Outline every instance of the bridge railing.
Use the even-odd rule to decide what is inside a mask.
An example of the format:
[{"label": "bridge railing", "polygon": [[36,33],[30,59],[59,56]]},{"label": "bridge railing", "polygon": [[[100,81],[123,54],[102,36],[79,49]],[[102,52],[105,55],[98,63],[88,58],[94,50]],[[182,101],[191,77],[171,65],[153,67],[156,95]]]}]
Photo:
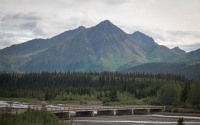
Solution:
[{"label": "bridge railing", "polygon": [[[100,106],[102,105],[94,106],[80,106],[76,107],[75,105],[75,107],[69,106],[63,106],[53,105],[55,106],[46,105],[46,109],[49,111],[55,112],[56,111],[80,111],[82,110],[86,111],[93,110],[121,110],[119,109],[123,110],[128,109],[126,110],[131,109],[164,109],[164,106],[159,106],[145,105],[141,105],[133,106],[135,105],[119,106]],[[41,110],[42,108],[42,106],[36,105],[30,105],[29,103],[29,107],[33,109]],[[9,107],[4,105],[0,105],[0,109],[4,108],[19,109],[26,109],[28,108],[23,108]]]},{"label": "bridge railing", "polygon": [[92,110],[118,110],[122,109],[120,110],[125,109],[123,110],[128,109],[126,110],[131,109],[164,109],[164,106],[153,106],[147,105],[149,106],[92,106],[76,107],[58,107],[58,108],[56,107],[48,109],[50,108],[46,108],[51,111],[63,111],[61,110],[65,111],[63,110],[68,111],[76,111],[85,110],[83,111]]}]

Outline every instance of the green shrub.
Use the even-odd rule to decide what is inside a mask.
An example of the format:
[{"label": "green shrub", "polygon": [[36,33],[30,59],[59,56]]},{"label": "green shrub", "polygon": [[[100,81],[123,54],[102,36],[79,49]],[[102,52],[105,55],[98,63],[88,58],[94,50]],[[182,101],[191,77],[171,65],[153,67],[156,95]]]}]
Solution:
[{"label": "green shrub", "polygon": [[53,114],[49,112],[44,109],[43,109],[39,111],[40,110],[35,110],[28,108],[27,111],[21,114],[14,114],[16,115],[10,114],[1,114],[0,117],[0,125],[59,125],[59,121],[57,117]]},{"label": "green shrub", "polygon": [[183,117],[180,117],[177,121],[177,125],[186,125],[183,123],[184,121]]}]

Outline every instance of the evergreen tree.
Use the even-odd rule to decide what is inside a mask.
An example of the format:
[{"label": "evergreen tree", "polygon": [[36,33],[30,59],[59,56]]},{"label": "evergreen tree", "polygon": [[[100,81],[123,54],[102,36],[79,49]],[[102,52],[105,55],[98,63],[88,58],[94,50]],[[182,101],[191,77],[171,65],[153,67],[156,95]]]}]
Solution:
[{"label": "evergreen tree", "polygon": [[177,84],[171,83],[169,84],[165,84],[167,85],[162,86],[158,93],[158,100],[159,100],[161,104],[166,105],[175,105],[179,102],[181,91],[181,86]]},{"label": "evergreen tree", "polygon": [[190,89],[188,97],[188,101],[197,108],[200,109],[200,91],[199,93],[200,89],[200,84],[199,83],[197,84],[193,84]]},{"label": "evergreen tree", "polygon": [[177,121],[177,125],[185,125],[184,122],[184,121],[183,117],[179,117],[179,119]]}]

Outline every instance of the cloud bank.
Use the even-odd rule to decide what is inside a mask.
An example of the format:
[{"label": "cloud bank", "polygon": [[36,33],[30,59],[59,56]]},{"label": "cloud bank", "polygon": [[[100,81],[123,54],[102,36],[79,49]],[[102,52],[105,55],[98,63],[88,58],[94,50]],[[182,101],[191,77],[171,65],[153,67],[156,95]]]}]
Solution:
[{"label": "cloud bank", "polygon": [[[67,30],[73,29],[81,25],[87,27],[91,27],[104,20],[109,20],[121,28],[128,33],[131,33],[137,30],[151,36],[160,44],[165,45],[171,48],[177,46],[188,51],[200,48],[200,22],[200,2],[197,0],[84,0],[86,1],[78,0],[19,0],[1,0],[0,9],[0,30],[1,34],[0,41],[0,48],[2,48],[31,39],[40,37],[44,38],[48,38],[58,34]],[[7,34],[13,34],[10,36]]]}]

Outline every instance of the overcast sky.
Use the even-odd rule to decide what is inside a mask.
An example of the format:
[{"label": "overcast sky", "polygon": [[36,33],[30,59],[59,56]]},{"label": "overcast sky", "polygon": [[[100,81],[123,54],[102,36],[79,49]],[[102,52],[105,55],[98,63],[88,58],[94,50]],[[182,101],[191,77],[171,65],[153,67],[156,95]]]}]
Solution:
[{"label": "overcast sky", "polygon": [[35,38],[49,38],[64,31],[76,28],[81,25],[88,27],[93,26],[104,20],[109,20],[127,33],[132,33],[135,31],[140,31],[154,38],[157,43],[161,45],[164,45],[170,48],[178,46],[182,49],[189,51],[200,48],[200,0],[0,0],[0,48],[4,48],[13,44],[17,44]]}]

